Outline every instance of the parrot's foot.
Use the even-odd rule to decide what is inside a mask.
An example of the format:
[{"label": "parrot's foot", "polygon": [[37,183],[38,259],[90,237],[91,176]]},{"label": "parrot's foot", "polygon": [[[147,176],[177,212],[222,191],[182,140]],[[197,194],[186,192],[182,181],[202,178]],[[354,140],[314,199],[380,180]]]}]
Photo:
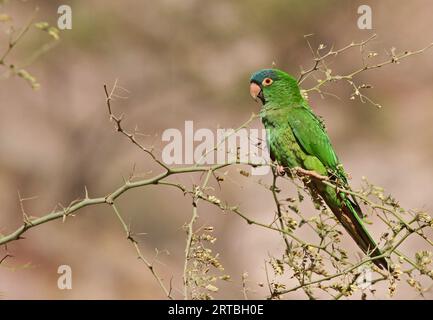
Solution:
[{"label": "parrot's foot", "polygon": [[284,176],[286,172],[284,167],[280,165],[277,164],[276,167],[276,174],[280,176]]},{"label": "parrot's foot", "polygon": [[309,170],[304,169],[299,167],[295,167],[294,169],[297,174],[301,176],[309,176],[316,179],[321,180],[328,180],[329,178],[327,176],[321,175],[315,171]]}]

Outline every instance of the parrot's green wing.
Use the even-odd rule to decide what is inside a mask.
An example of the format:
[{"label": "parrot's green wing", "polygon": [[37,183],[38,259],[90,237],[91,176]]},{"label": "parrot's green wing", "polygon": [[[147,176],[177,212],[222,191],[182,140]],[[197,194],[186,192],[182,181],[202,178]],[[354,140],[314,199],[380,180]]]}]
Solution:
[{"label": "parrot's green wing", "polygon": [[346,176],[341,166],[339,166],[339,161],[328,136],[321,121],[317,117],[310,109],[303,106],[290,108],[289,124],[299,144],[306,154],[317,157],[323,165],[345,183],[347,183]]},{"label": "parrot's green wing", "polygon": [[[299,144],[306,154],[316,157],[328,170],[330,174],[330,178],[336,178],[340,180],[346,189],[350,189],[345,172],[339,161],[330,141],[330,140],[320,119],[313,113],[311,109],[303,106],[298,106],[290,109],[289,124],[293,133]],[[353,213],[358,218],[362,218],[363,214],[355,198],[350,195],[348,199],[343,192],[339,194],[351,202],[351,206],[355,209]]]}]

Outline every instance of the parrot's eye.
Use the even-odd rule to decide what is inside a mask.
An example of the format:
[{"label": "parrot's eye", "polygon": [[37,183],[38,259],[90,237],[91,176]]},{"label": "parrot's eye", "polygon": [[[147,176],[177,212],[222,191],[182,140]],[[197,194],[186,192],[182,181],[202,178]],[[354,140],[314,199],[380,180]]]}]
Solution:
[{"label": "parrot's eye", "polygon": [[262,85],[267,86],[271,85],[273,82],[274,81],[270,78],[266,78],[262,81]]}]

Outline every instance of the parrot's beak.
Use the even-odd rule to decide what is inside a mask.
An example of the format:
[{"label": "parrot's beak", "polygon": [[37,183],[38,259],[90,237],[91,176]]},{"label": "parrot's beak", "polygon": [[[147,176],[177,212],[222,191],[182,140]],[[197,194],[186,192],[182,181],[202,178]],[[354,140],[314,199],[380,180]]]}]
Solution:
[{"label": "parrot's beak", "polygon": [[250,94],[252,98],[256,101],[258,101],[258,97],[264,105],[264,102],[265,104],[264,98],[261,87],[257,84],[255,82],[251,82],[250,87]]}]

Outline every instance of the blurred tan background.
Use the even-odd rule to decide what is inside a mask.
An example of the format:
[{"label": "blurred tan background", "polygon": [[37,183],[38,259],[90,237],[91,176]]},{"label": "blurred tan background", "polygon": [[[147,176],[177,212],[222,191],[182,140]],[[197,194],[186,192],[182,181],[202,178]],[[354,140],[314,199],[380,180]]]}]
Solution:
[{"label": "blurred tan background", "polygon": [[[38,197],[25,203],[27,213],[36,216],[48,213],[59,203],[64,205],[84,195],[84,185],[92,196],[102,196],[118,187],[135,162],[140,173],[156,168],[149,159],[114,131],[107,117],[102,85],[116,80],[130,91],[128,99],[114,102],[115,110],[126,114],[125,124],[148,135],[143,141],[147,144],[162,145],[160,136],[166,128],[183,128],[185,120],[193,120],[195,128],[235,128],[260,107],[249,98],[248,87],[250,73],[276,63],[277,67],[297,75],[300,65],[311,66],[311,55],[302,35],[314,34],[310,41],[316,46],[321,43],[338,48],[376,33],[378,37],[370,46],[380,54],[377,61],[387,58],[385,51],[393,47],[400,51],[422,48],[433,41],[432,2],[428,0],[404,1],[264,1],[257,0],[237,1],[164,0],[158,1],[10,1],[0,9],[11,15],[16,26],[23,25],[36,5],[40,7],[37,19],[56,24],[58,5],[68,4],[72,7],[73,29],[60,33],[60,43],[28,68],[42,86],[35,92],[21,78],[1,79],[0,87],[0,232],[5,234],[18,227],[21,219],[17,190],[25,197]],[[330,136],[342,162],[353,177],[351,184],[356,187],[364,175],[394,195],[404,207],[433,210],[431,182],[433,178],[433,50],[393,65],[363,74],[359,80],[374,85],[367,95],[384,106],[380,111],[371,105],[349,100],[350,88],[342,83],[329,88],[342,99],[312,95],[311,103],[316,112],[324,117]],[[83,210],[78,216],[40,226],[25,234],[26,239],[7,245],[12,256],[0,266],[0,298],[49,299],[156,299],[165,297],[147,269],[137,259],[112,211],[106,205]],[[135,232],[144,232],[140,244],[144,254],[152,260],[156,249],[169,251],[158,255],[156,266],[167,282],[172,275],[175,288],[180,288],[182,273],[185,236],[182,226],[191,216],[190,199],[175,191],[157,186],[131,191],[120,199],[119,206]],[[232,281],[221,285],[216,298],[242,298],[241,274],[249,272],[250,298],[264,298],[268,292],[256,284],[265,281],[264,262],[270,252],[281,252],[283,244],[279,237],[270,232],[249,226],[233,214],[223,215],[213,208],[202,205],[198,225],[213,225],[218,239],[214,247]],[[224,183],[220,197],[239,205],[253,217],[267,222],[274,212],[272,195],[231,169],[234,182]],[[49,38],[33,29],[11,55],[8,62],[20,61]],[[370,4],[373,11],[373,30],[359,30],[356,23],[359,4]],[[61,291],[57,287],[57,267],[64,264],[71,265],[73,273],[73,289]],[[362,65],[359,53],[339,57],[331,68],[337,72],[345,72]],[[421,298],[404,283],[399,283],[396,298]],[[411,255],[424,244],[409,240],[403,250]],[[3,29],[0,38],[0,52],[4,51],[8,39]],[[346,237],[343,245],[355,253],[357,247]],[[179,181],[191,184],[200,180],[194,175]],[[386,299],[386,288],[379,287],[376,297]],[[301,292],[285,296],[291,299],[305,298]],[[427,291],[424,298],[433,299],[433,294]],[[373,226],[372,233],[377,235],[381,232]],[[261,127],[257,120],[252,127]],[[1,248],[0,257],[7,253]]]}]

